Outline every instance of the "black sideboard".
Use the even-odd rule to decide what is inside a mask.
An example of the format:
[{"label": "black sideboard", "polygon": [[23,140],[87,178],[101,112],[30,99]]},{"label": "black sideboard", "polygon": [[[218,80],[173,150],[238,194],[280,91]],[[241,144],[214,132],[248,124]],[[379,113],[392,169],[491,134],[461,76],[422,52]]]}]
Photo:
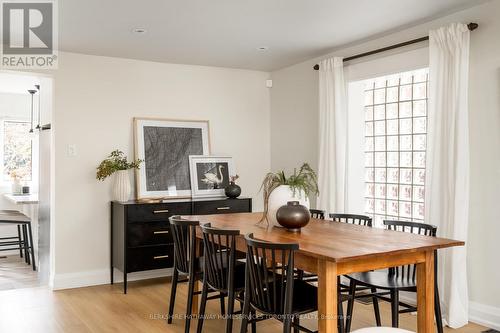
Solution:
[{"label": "black sideboard", "polygon": [[227,198],[212,198],[210,199],[199,199],[171,200],[160,203],[145,203],[136,201],[120,202],[112,201],[111,207],[111,285],[114,281],[114,267],[123,272],[124,286],[124,293],[127,293],[127,273],[173,267],[173,243],[168,218],[174,215],[198,215],[252,212],[252,198],[231,199]]}]

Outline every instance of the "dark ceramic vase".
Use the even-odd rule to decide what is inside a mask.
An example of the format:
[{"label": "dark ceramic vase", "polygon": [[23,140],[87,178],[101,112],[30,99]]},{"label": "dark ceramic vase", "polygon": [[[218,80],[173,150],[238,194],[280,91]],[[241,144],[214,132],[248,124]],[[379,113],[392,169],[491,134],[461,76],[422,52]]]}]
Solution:
[{"label": "dark ceramic vase", "polygon": [[296,232],[300,232],[301,228],[307,225],[311,217],[308,209],[304,206],[300,205],[298,201],[288,201],[287,205],[281,206],[278,210],[276,214],[276,218],[279,224],[286,228],[290,231]]},{"label": "dark ceramic vase", "polygon": [[229,182],[231,183],[225,188],[225,195],[228,197],[233,199],[238,197],[241,193],[241,187],[237,185],[233,182]]}]

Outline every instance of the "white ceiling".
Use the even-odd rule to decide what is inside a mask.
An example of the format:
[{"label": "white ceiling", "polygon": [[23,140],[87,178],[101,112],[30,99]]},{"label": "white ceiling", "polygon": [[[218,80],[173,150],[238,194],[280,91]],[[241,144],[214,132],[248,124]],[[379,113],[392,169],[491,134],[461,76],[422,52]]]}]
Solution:
[{"label": "white ceiling", "polygon": [[[330,49],[404,26],[416,23],[484,2],[479,0],[172,0],[59,0],[60,49],[64,51],[164,62],[264,70],[273,70],[324,54]],[[141,35],[132,33],[133,28],[146,28],[148,33]],[[267,51],[257,50],[262,46],[268,47]]]}]

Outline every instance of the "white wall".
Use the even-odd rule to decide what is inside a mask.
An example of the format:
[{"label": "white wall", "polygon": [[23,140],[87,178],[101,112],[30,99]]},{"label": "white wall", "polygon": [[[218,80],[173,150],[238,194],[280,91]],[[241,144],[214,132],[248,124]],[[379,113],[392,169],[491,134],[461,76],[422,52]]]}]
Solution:
[{"label": "white wall", "polygon": [[[54,237],[55,281],[56,287],[71,285],[69,278],[91,283],[109,283],[109,233],[110,183],[107,179],[103,184],[95,179],[95,168],[113,149],[120,149],[133,158],[133,117],[147,117],[209,120],[212,154],[222,154],[234,157],[243,196],[253,197],[255,210],[262,210],[261,196],[258,192],[261,181],[270,168],[269,90],[264,86],[269,73],[253,71],[157,63],[114,58],[62,53],[59,59],[59,68],[53,73],[55,86],[55,110],[53,128],[55,139],[55,233]],[[67,147],[70,143],[76,145],[77,157],[67,156]]]},{"label": "white wall", "polygon": [[[470,221],[468,243],[468,257],[469,293],[471,303],[471,318],[500,329],[500,289],[497,284],[500,279],[500,270],[498,264],[498,238],[500,234],[500,211],[497,206],[500,195],[500,113],[500,44],[498,40],[500,33],[500,21],[497,16],[500,11],[500,1],[490,1],[482,5],[374,40],[332,52],[331,55],[348,56],[426,35],[429,29],[438,27],[450,22],[478,22],[479,28],[471,34],[469,102],[471,158]],[[317,125],[318,73],[311,68],[319,59],[307,61],[272,73],[273,85],[271,96],[271,127],[273,131],[271,136],[272,168],[291,168],[300,161],[307,160],[313,163],[317,161]],[[428,64],[427,44],[422,44],[358,60],[346,70],[346,77],[351,80],[361,79],[390,73],[418,68]],[[301,136],[296,135],[296,130],[300,130]]]}]

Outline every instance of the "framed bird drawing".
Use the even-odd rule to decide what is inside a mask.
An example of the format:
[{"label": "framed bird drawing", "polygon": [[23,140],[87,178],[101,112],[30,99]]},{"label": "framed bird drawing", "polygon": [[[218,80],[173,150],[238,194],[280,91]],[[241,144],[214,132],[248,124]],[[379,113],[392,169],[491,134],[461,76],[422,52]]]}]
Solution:
[{"label": "framed bird drawing", "polygon": [[189,158],[192,197],[221,197],[225,195],[224,192],[225,187],[229,185],[230,177],[235,175],[234,165],[232,157],[192,155]]}]

